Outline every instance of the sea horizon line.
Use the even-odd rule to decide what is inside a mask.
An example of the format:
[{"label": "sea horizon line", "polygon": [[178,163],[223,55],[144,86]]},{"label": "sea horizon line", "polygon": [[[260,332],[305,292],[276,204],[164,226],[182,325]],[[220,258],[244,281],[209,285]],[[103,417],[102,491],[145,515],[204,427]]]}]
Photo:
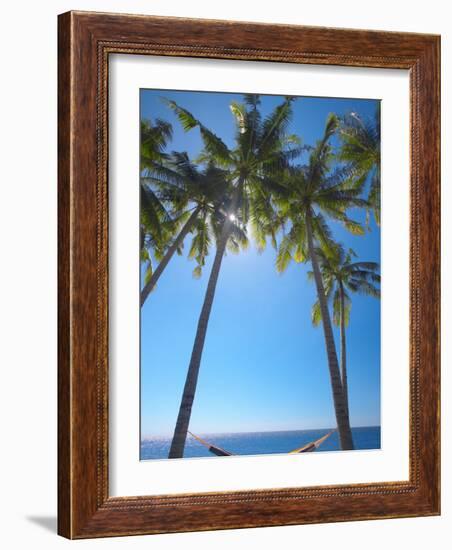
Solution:
[{"label": "sea horizon line", "polygon": [[[211,436],[217,436],[240,435],[254,434],[273,433],[303,432],[314,431],[336,431],[338,427],[323,427],[321,428],[288,429],[274,430],[255,430],[227,432],[201,432],[196,431],[196,435]],[[173,434],[160,434],[156,435],[147,435],[139,439],[142,443],[147,440],[158,439],[171,438]],[[381,424],[379,425],[369,425],[351,426],[351,429],[370,428],[381,428]]]}]

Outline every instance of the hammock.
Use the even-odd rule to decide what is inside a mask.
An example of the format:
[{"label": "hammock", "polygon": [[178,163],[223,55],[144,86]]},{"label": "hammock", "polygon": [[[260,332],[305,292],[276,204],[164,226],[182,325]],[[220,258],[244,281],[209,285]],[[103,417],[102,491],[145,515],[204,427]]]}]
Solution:
[{"label": "hammock", "polygon": [[[235,454],[211,443],[188,431],[189,434],[200,443],[206,447],[207,447],[209,451],[217,456],[234,456]],[[288,452],[288,454],[295,454],[315,451],[335,430],[332,430],[320,438],[301,447]]]},{"label": "hammock", "polygon": [[218,456],[233,456],[234,454],[210,443],[206,441],[192,433],[193,432],[188,431],[189,434],[195,439],[203,445],[207,447],[210,452]]},{"label": "hammock", "polygon": [[309,443],[306,445],[300,448],[290,451],[289,454],[295,454],[299,453],[312,452],[316,450],[335,430],[331,430],[330,432],[313,442]]}]

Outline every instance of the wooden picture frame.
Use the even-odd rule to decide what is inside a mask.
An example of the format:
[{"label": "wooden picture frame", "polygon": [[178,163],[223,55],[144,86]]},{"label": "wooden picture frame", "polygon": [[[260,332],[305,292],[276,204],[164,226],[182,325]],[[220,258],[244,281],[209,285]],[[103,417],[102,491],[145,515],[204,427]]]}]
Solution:
[{"label": "wooden picture frame", "polygon": [[[440,350],[440,121],[440,37],[431,35],[322,28],[81,12],[70,12],[59,16],[58,175],[58,282],[59,304],[58,329],[58,533],[69,538],[81,538],[387,518],[438,515],[440,510]],[[108,497],[108,104],[107,100],[109,55],[115,53],[216,58],[362,67],[407,69],[410,74],[411,140],[410,161],[410,476],[409,481],[280,489],[134,497]]]}]

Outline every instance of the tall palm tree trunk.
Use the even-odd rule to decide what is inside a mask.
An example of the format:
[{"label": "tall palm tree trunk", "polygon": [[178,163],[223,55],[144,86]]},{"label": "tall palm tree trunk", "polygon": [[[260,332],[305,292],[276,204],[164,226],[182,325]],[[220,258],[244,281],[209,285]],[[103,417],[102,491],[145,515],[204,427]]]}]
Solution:
[{"label": "tall palm tree trunk", "polygon": [[209,279],[205,297],[199,319],[190,362],[174,433],[169,453],[169,458],[182,458],[184,450],[197,383],[200,366],[206,334],[211,310],[213,302],[218,278],[227,242],[230,235],[231,225],[231,220],[226,217],[218,243],[215,257]]},{"label": "tall palm tree trunk", "polygon": [[347,412],[347,415],[349,418],[348,386],[347,374],[346,359],[346,344],[345,321],[345,302],[344,289],[342,283],[339,284],[340,298],[340,366],[342,386],[344,397],[345,404]]},{"label": "tall palm tree trunk", "polygon": [[311,218],[311,213],[308,212],[306,218],[306,227],[309,253],[313,269],[319,303],[321,312],[328,362],[335,412],[340,442],[342,450],[351,450],[354,448],[348,413],[343,391],[334,339],[330,316],[329,314],[323,282],[313,241]]},{"label": "tall palm tree trunk", "polygon": [[143,305],[151,291],[152,291],[161,275],[172,257],[182,243],[188,233],[191,229],[202,207],[198,206],[193,212],[172,244],[168,249],[165,255],[158,265],[147,284],[142,289],[140,297],[141,307]]}]

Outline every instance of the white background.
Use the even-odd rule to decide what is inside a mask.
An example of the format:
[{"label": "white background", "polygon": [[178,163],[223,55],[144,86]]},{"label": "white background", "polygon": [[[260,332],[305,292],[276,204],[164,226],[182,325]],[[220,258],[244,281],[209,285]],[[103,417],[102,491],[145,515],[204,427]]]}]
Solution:
[{"label": "white background", "polygon": [[[409,80],[407,71],[375,69],[328,67],[223,60],[171,58],[115,55],[110,61],[110,162],[109,166],[110,234],[110,377],[110,410],[115,412],[110,418],[110,494],[114,496],[204,492],[269,488],[408,480],[408,469],[409,305],[409,199]],[[334,94],[339,97],[381,98],[382,158],[382,292],[381,417],[382,433],[381,450],[258,457],[233,457],[226,460],[197,459],[189,460],[138,460],[139,422],[139,295],[137,291],[137,252],[139,244],[139,188],[137,184],[139,137],[137,130],[140,88],[183,89],[189,85],[202,90],[239,91],[312,96]],[[392,185],[396,181],[400,202],[393,201]]]},{"label": "white background", "polygon": [[450,2],[440,0],[401,2],[390,0],[368,3],[355,0],[308,2],[246,2],[235,0],[225,2],[160,0],[148,1],[65,1],[11,2],[3,4],[1,23],[2,80],[0,88],[1,184],[0,213],[1,255],[0,286],[0,345],[2,381],[0,385],[1,448],[0,459],[0,482],[2,530],[2,545],[6,548],[60,548],[72,545],[94,548],[115,547],[169,549],[181,545],[190,548],[270,548],[299,545],[318,548],[378,549],[400,545],[414,549],[449,547],[452,531],[451,418],[452,372],[446,367],[443,371],[443,517],[278,528],[100,540],[71,543],[55,536],[56,489],[56,14],[71,9],[82,9],[212,18],[438,33],[442,33],[443,129],[443,281],[443,364],[447,367],[451,361],[451,291],[450,279],[451,263],[452,201],[450,152],[452,147],[451,135],[452,17],[447,13]]}]

